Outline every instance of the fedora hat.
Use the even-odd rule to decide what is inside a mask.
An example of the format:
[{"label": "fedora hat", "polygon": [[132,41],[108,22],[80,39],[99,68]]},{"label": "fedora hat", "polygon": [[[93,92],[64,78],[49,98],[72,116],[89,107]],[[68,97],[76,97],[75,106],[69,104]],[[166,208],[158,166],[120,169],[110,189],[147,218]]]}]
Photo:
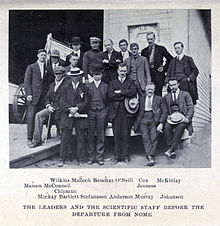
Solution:
[{"label": "fedora hat", "polygon": [[61,66],[56,66],[58,67],[55,67],[53,71],[55,75],[56,74],[61,74],[65,72],[65,68]]},{"label": "fedora hat", "polygon": [[104,69],[103,68],[103,64],[99,63],[101,64],[95,63],[97,64],[93,64],[91,69],[91,73],[92,75],[97,74],[98,74],[102,73]]},{"label": "fedora hat", "polygon": [[53,49],[50,56],[52,57],[55,57],[60,58],[60,52],[58,50],[54,49],[54,51]]},{"label": "fedora hat", "polygon": [[67,75],[72,76],[78,76],[83,74],[83,71],[76,67],[76,68],[69,69],[71,70],[68,72],[67,71]]},{"label": "fedora hat", "polygon": [[125,103],[125,107],[126,109],[129,113],[133,114],[137,113],[137,112],[139,108],[139,102],[137,97],[132,97],[134,98],[125,98],[125,102],[123,103]]},{"label": "fedora hat", "polygon": [[84,43],[80,40],[80,37],[73,37],[71,43],[71,44],[76,45]]},{"label": "fedora hat", "polygon": [[167,122],[170,124],[178,124],[182,122],[183,122],[183,121],[185,117],[184,115],[179,112],[175,112],[173,113],[168,117]]}]

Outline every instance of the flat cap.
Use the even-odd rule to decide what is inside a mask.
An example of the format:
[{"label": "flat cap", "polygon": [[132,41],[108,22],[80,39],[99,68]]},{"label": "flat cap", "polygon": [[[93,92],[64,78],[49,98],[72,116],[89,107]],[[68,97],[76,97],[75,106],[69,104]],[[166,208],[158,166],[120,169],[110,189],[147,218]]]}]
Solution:
[{"label": "flat cap", "polygon": [[47,53],[45,49],[39,49],[38,52],[38,54],[42,52],[43,52]]},{"label": "flat cap", "polygon": [[60,58],[60,52],[58,50],[54,49],[54,51],[53,49],[50,56],[52,57],[55,57]]},{"label": "flat cap", "polygon": [[90,37],[90,42],[101,42],[101,39],[97,37]]},{"label": "flat cap", "polygon": [[53,72],[56,74],[61,74],[65,72],[65,68],[61,66],[58,66],[54,68]]}]

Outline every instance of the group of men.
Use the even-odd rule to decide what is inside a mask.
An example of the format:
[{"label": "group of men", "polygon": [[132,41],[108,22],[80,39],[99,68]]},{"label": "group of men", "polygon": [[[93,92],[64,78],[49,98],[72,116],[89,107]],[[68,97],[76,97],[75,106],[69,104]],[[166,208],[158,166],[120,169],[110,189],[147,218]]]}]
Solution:
[{"label": "group of men", "polygon": [[[60,168],[66,163],[67,155],[74,128],[76,136],[77,148],[77,158],[79,166],[86,163],[91,166],[95,161],[100,165],[104,165],[105,139],[105,132],[108,122],[111,122],[114,138],[114,158],[111,164],[117,164],[120,160],[126,163],[130,161],[128,142],[132,128],[142,136],[142,142],[146,155],[146,166],[154,166],[159,135],[163,132],[167,146],[163,153],[170,158],[175,158],[177,146],[186,127],[192,133],[192,119],[194,111],[194,106],[198,97],[196,79],[199,72],[191,57],[183,54],[184,45],[180,42],[174,43],[174,48],[177,55],[174,59],[164,46],[156,45],[154,32],[148,32],[146,36],[148,46],[139,53],[139,45],[135,43],[130,43],[130,52],[128,48],[128,42],[124,39],[119,41],[120,53],[113,49],[113,40],[107,38],[104,42],[105,52],[100,51],[101,40],[96,37],[90,37],[90,43],[91,49],[84,53],[80,50],[82,43],[79,37],[73,37],[72,42],[73,52],[66,57],[66,62],[60,61],[60,54],[58,50],[53,50],[50,54],[50,66],[46,66],[46,58],[47,54],[44,49],[40,49],[37,54],[38,60],[33,64],[27,66],[24,83],[28,106],[27,117],[27,144],[31,148],[41,145],[42,139],[43,122],[49,117],[53,116],[58,128],[61,132],[61,160],[59,164]],[[162,98],[162,92],[164,84],[169,92]]]}]

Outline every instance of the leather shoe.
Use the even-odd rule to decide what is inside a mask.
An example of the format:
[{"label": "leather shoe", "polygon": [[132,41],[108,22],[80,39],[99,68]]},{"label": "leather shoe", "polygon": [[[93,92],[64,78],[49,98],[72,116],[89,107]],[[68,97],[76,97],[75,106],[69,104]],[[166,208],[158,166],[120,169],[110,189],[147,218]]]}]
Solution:
[{"label": "leather shoe", "polygon": [[87,163],[88,165],[92,165],[93,163],[93,161],[92,160],[88,160]]},{"label": "leather shoe", "polygon": [[78,166],[84,166],[85,165],[84,162],[80,162],[79,161]]},{"label": "leather shoe", "polygon": [[127,158],[126,158],[122,161],[127,164],[128,162],[129,164],[129,159]]},{"label": "leather shoe", "polygon": [[172,150],[170,149],[168,149],[164,154],[168,157],[170,158],[171,156]]},{"label": "leather shoe", "polygon": [[112,163],[112,165],[116,165],[118,162],[117,158],[116,160],[115,158]]},{"label": "leather shoe", "polygon": [[177,155],[175,151],[171,152],[170,158],[171,157],[173,159],[175,159]]},{"label": "leather shoe", "polygon": [[41,143],[38,143],[34,142],[28,146],[30,147],[28,148],[33,148],[37,147],[41,145]]},{"label": "leather shoe", "polygon": [[59,162],[57,166],[59,167],[63,167],[65,164],[66,163],[62,161],[60,162]]},{"label": "leather shoe", "polygon": [[154,157],[150,155],[149,155],[147,159],[148,159],[147,166],[154,166],[155,162]]},{"label": "leather shoe", "polygon": [[97,160],[97,163],[100,165],[104,165],[104,161],[102,160]]},{"label": "leather shoe", "polygon": [[32,140],[31,139],[27,139],[27,144],[29,147],[32,143]]}]

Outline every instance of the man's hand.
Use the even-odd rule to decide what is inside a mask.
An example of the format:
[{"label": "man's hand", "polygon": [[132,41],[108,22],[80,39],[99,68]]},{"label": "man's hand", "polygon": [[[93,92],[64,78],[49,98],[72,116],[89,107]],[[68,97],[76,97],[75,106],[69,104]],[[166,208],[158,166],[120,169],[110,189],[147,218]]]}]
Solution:
[{"label": "man's hand", "polygon": [[74,115],[75,118],[79,118],[80,116],[80,115],[77,111]]},{"label": "man's hand", "polygon": [[115,90],[114,93],[119,94],[121,93],[121,90]]},{"label": "man's hand", "polygon": [[163,72],[163,66],[161,66],[157,69],[159,72]]},{"label": "man's hand", "polygon": [[103,63],[109,63],[109,60],[105,59],[104,58]]},{"label": "man's hand", "polygon": [[190,78],[187,78],[187,81],[190,82]]},{"label": "man's hand", "polygon": [[69,108],[70,113],[73,115],[78,111],[78,107],[73,107]]},{"label": "man's hand", "polygon": [[33,97],[31,96],[33,95],[28,95],[26,99],[27,99],[28,102],[32,102]]},{"label": "man's hand", "polygon": [[119,59],[116,59],[117,64],[118,63],[123,62]]},{"label": "man's hand", "polygon": [[183,121],[185,123],[189,123],[189,120],[185,117]]},{"label": "man's hand", "polygon": [[161,122],[157,127],[157,131],[160,131],[158,132],[163,133],[162,129],[163,131],[163,124]]},{"label": "man's hand", "polygon": [[48,106],[47,108],[50,113],[51,113],[55,111],[55,108],[51,106]]}]

